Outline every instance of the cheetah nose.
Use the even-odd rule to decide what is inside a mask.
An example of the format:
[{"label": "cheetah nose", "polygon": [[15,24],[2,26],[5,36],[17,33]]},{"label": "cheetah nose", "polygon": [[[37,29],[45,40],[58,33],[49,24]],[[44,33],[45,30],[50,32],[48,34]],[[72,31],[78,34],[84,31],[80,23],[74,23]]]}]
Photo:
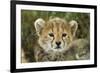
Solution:
[{"label": "cheetah nose", "polygon": [[59,41],[55,43],[57,44],[56,45],[58,46],[62,43]]}]

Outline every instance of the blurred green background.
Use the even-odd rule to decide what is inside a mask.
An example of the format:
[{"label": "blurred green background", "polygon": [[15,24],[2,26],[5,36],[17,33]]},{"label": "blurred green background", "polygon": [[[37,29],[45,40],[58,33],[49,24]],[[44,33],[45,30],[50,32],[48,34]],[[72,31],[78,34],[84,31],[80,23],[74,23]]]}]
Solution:
[{"label": "blurred green background", "polygon": [[37,34],[36,36],[34,25],[34,21],[39,18],[42,18],[47,21],[49,19],[52,17],[53,19],[53,17],[57,17],[64,18],[66,21],[75,20],[78,22],[78,29],[76,33],[76,37],[79,38],[85,38],[89,40],[90,38],[90,14],[88,13],[84,13],[68,12],[58,12],[52,11],[54,12],[50,11],[43,11],[27,10],[21,10],[21,44],[22,50],[23,48],[26,52],[25,51],[26,57],[27,58],[28,58],[30,62],[36,61],[34,59],[34,54],[33,50],[34,52],[33,48],[36,43],[37,39]]}]

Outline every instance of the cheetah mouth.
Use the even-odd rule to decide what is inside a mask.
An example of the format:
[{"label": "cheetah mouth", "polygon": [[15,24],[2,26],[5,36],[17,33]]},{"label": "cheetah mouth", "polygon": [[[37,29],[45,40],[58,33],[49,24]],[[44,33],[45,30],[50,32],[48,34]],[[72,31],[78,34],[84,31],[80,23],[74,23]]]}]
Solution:
[{"label": "cheetah mouth", "polygon": [[55,50],[56,49],[61,49],[61,46],[56,46]]}]

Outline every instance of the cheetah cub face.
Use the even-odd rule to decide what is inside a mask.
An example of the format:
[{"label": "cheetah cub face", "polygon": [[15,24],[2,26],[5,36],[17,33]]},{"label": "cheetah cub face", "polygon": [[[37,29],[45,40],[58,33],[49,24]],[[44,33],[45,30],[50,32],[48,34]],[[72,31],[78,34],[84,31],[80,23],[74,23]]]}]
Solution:
[{"label": "cheetah cub face", "polygon": [[41,47],[43,48],[45,52],[51,51],[56,52],[61,52],[67,50],[68,50],[68,45],[72,42],[74,37],[75,37],[75,34],[77,30],[78,26],[77,22],[73,20],[69,22],[68,22],[65,20],[57,17],[52,19],[51,19],[47,21],[43,20],[42,18],[38,18],[35,22],[36,23],[34,23],[37,35],[39,36],[38,43],[40,46]]}]

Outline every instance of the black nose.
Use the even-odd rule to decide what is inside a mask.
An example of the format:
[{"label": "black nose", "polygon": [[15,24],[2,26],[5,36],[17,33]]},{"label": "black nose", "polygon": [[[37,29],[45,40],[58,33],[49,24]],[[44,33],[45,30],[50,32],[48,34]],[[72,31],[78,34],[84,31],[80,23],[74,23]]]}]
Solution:
[{"label": "black nose", "polygon": [[57,44],[56,45],[58,46],[62,43],[59,41],[55,43]]}]

